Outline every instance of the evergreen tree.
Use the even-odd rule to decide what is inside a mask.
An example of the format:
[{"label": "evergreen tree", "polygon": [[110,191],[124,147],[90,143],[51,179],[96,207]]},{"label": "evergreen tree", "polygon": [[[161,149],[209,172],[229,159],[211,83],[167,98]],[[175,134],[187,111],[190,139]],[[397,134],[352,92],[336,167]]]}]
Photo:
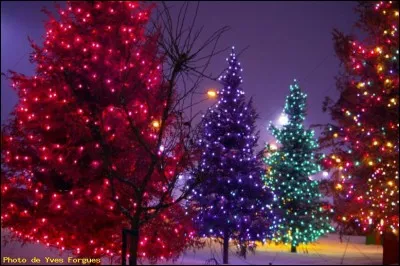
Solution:
[{"label": "evergreen tree", "polygon": [[261,159],[255,153],[258,137],[255,122],[257,115],[252,105],[252,101],[246,102],[244,92],[241,88],[242,79],[240,75],[242,70],[236,56],[233,48],[228,60],[229,66],[224,77],[219,78],[224,87],[219,93],[219,100],[215,107],[210,109],[204,120],[204,127],[203,138],[199,141],[203,151],[196,174],[205,176],[204,182],[196,189],[192,198],[194,205],[198,212],[195,222],[202,237],[214,237],[223,239],[223,263],[228,263],[228,251],[230,238],[239,242],[243,248],[247,241],[264,240],[266,236],[266,213],[270,211],[267,204],[268,194],[264,188],[261,176]]},{"label": "evergreen tree", "polygon": [[330,231],[329,219],[322,207],[321,196],[318,186],[318,181],[314,180],[310,180],[310,177],[320,171],[315,152],[318,146],[314,138],[314,132],[310,130],[305,129],[303,123],[305,119],[306,111],[306,94],[301,91],[295,80],[295,84],[290,86],[290,95],[286,98],[286,102],[284,112],[288,119],[288,123],[284,125],[281,129],[271,126],[272,133],[276,137],[278,145],[282,146],[275,150],[269,149],[270,154],[264,159],[269,168],[265,177],[265,181],[267,185],[274,193],[274,201],[273,208],[275,216],[273,224],[274,236],[273,240],[278,242],[291,243],[291,252],[296,252],[296,247],[301,243],[313,242],[322,235]]},{"label": "evergreen tree", "polygon": [[336,174],[332,176],[331,186],[336,204],[336,219],[346,227],[353,225],[365,232],[369,231],[398,233],[399,225],[399,111],[398,107],[399,99],[399,1],[361,1],[356,9],[360,17],[356,25],[368,35],[364,40],[358,40],[335,30],[334,35],[335,51],[344,68],[342,73],[337,76],[337,88],[341,94],[335,102],[328,98],[324,109],[328,111],[333,121],[332,124],[326,125],[320,139],[321,146],[331,148],[331,153],[324,161],[324,166],[331,169],[335,169]]}]

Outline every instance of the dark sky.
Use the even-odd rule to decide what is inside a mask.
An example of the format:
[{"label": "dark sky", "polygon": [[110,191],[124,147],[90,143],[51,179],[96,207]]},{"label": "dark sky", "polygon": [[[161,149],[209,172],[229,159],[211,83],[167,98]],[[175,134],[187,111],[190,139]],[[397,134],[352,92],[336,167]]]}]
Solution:
[{"label": "dark sky", "polygon": [[[333,27],[347,33],[355,33],[354,24],[357,17],[353,10],[355,2],[312,1],[306,2],[261,2],[217,1],[215,2],[201,2],[197,24],[204,25],[205,36],[226,25],[232,29],[224,35],[220,42],[221,47],[235,46],[239,51],[249,46],[239,58],[243,68],[243,87],[247,96],[253,96],[256,109],[259,113],[260,145],[270,138],[266,128],[270,120],[275,121],[283,109],[285,98],[289,91],[289,85],[296,77],[300,85],[308,95],[308,111],[307,124],[327,122],[329,116],[321,111],[322,103],[326,95],[338,97],[334,85],[334,76],[339,72],[339,61],[335,58],[331,34]],[[44,31],[43,22],[47,17],[39,10],[44,6],[51,8],[54,2],[3,2],[1,4],[1,71],[5,72],[9,69],[29,75],[33,74],[33,67],[28,60],[30,50],[27,35],[39,43]],[[16,96],[3,76],[1,82],[1,119],[3,124],[16,102]],[[214,58],[211,71],[216,74],[226,67],[227,52]],[[216,85],[205,81],[204,89]],[[205,110],[212,103],[206,101],[203,106]]]}]

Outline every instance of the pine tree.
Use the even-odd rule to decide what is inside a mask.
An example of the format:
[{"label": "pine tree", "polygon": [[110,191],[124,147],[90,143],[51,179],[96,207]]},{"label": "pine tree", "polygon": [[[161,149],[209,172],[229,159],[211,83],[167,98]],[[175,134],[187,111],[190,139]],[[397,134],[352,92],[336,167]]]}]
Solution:
[{"label": "pine tree", "polygon": [[[186,247],[194,233],[191,226],[191,218],[185,215],[184,209],[174,201],[172,194],[177,177],[190,162],[191,155],[184,138],[177,129],[177,115],[171,109],[176,91],[174,85],[163,80],[163,60],[158,47],[158,33],[146,33],[151,9],[141,3],[122,1],[72,1],[67,3],[67,9],[59,9],[59,18],[51,15],[46,25],[46,34],[42,47],[32,42],[33,49],[32,62],[37,66],[35,76],[28,76],[11,72],[11,80],[19,98],[13,117],[2,132],[1,220],[3,228],[11,230],[13,236],[25,242],[36,242],[46,246],[72,251],[78,256],[91,257],[121,257],[121,233],[125,227],[137,233],[130,238],[130,264],[136,264],[136,258],[144,258],[153,261],[162,258],[174,258]],[[169,141],[172,134],[179,137]]]},{"label": "pine tree", "polygon": [[301,91],[296,81],[290,87],[290,94],[286,99],[284,113],[288,119],[288,123],[280,129],[272,125],[271,130],[277,141],[280,146],[278,149],[272,149],[268,147],[269,154],[266,156],[265,161],[268,167],[267,173],[264,179],[267,186],[274,192],[274,200],[273,207],[275,218],[272,227],[274,234],[273,240],[285,243],[290,243],[292,252],[296,252],[296,248],[299,244],[312,242],[331,230],[328,216],[322,208],[321,196],[318,185],[318,181],[309,178],[321,170],[318,163],[318,159],[315,153],[318,145],[314,138],[314,132],[310,130],[305,129],[303,124],[306,114],[306,94]]},{"label": "pine tree", "polygon": [[264,189],[261,177],[260,157],[255,154],[258,137],[255,123],[257,115],[252,105],[252,101],[246,102],[244,92],[240,86],[242,82],[240,64],[233,48],[228,60],[229,66],[224,77],[219,78],[224,88],[218,93],[219,99],[217,104],[209,110],[204,119],[204,127],[203,138],[199,141],[203,151],[196,174],[205,176],[204,181],[195,191],[192,200],[198,212],[195,222],[202,237],[214,237],[223,239],[223,263],[228,263],[229,238],[237,241],[243,246],[247,241],[264,240],[267,233],[265,220],[269,211],[267,203],[268,195]]},{"label": "pine tree", "polygon": [[364,232],[376,231],[381,233],[385,231],[398,233],[399,225],[399,179],[398,168],[399,146],[399,43],[398,39],[399,17],[399,1],[369,1],[359,3],[357,10],[359,16],[358,27],[367,33],[367,38],[361,41],[352,36],[348,36],[338,31],[334,31],[334,41],[336,53],[344,68],[337,78],[337,85],[340,95],[337,101],[327,100],[325,108],[330,113],[333,123],[326,126],[320,140],[321,146],[331,148],[331,153],[324,161],[324,166],[335,170],[332,180],[332,189],[335,200],[337,220],[347,227],[353,225],[359,228]]}]

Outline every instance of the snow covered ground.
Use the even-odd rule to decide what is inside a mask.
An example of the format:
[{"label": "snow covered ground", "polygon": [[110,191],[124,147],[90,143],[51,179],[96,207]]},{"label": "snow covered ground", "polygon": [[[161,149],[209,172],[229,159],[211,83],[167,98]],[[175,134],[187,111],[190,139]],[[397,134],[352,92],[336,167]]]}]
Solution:
[{"label": "snow covered ground", "polygon": [[[332,234],[321,238],[315,243],[307,245],[306,247],[300,246],[297,254],[289,252],[289,246],[280,245],[276,246],[275,244],[270,245],[258,246],[254,255],[250,252],[246,259],[236,256],[236,246],[231,246],[230,251],[230,259],[229,264],[234,265],[273,265],[373,265],[377,265],[382,264],[382,246],[376,245],[365,245],[365,237],[352,236],[348,242],[349,237],[343,236],[343,243],[340,243],[338,235]],[[23,265],[33,265],[29,260],[35,256],[41,258],[44,265],[57,265],[45,262],[45,256],[56,258],[64,258],[64,262],[69,255],[65,252],[60,256],[59,251],[49,250],[44,247],[33,244],[28,244],[22,247],[19,243],[9,243],[5,248],[2,244],[1,254],[2,258],[2,265],[13,265],[3,263],[4,256],[15,257],[23,257],[28,258],[28,262]],[[222,265],[221,247],[217,244],[211,244],[202,249],[194,251],[186,251],[176,262],[161,262],[158,264],[177,265],[192,265],[194,264],[203,265],[207,264],[207,260],[214,257]],[[104,264],[108,264],[109,260],[103,260]],[[56,263],[59,265],[69,263]],[[13,264],[17,266],[22,264]]]},{"label": "snow covered ground", "polygon": [[[350,237],[350,240],[347,244],[348,236],[343,237],[343,243],[340,243],[338,235],[332,234],[322,238],[318,242],[304,246],[299,246],[297,254],[290,253],[290,246],[270,244],[270,245],[258,246],[254,255],[249,253],[246,259],[236,256],[236,247],[231,247],[230,252],[230,259],[229,264],[236,265],[269,265],[270,263],[273,265],[362,265],[377,265],[382,264],[382,246],[376,245],[365,245],[365,237]],[[216,244],[211,247],[206,247],[201,250],[197,250],[196,252],[188,251],[180,258],[176,262],[167,264],[183,265],[198,264],[206,264],[207,259],[214,257],[222,265],[222,257],[221,248]]]}]

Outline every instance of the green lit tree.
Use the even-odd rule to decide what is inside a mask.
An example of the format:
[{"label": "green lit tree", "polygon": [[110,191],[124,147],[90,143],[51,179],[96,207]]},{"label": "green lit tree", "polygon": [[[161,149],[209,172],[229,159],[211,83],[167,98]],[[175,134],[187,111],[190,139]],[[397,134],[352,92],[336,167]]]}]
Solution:
[{"label": "green lit tree", "polygon": [[310,176],[314,175],[321,170],[316,153],[315,152],[318,147],[312,130],[305,129],[303,123],[305,119],[306,111],[306,94],[301,91],[295,79],[294,84],[290,86],[290,94],[286,99],[284,114],[287,118],[287,122],[281,129],[271,125],[270,129],[280,147],[273,149],[269,145],[267,146],[268,152],[265,158],[265,162],[268,167],[267,173],[264,177],[266,184],[274,193],[273,207],[275,216],[272,225],[272,229],[274,233],[273,240],[277,242],[290,243],[291,247],[291,252],[296,252],[296,248],[299,244],[312,242],[316,240],[321,236],[331,231],[328,215],[323,209],[317,180],[311,180]]}]

